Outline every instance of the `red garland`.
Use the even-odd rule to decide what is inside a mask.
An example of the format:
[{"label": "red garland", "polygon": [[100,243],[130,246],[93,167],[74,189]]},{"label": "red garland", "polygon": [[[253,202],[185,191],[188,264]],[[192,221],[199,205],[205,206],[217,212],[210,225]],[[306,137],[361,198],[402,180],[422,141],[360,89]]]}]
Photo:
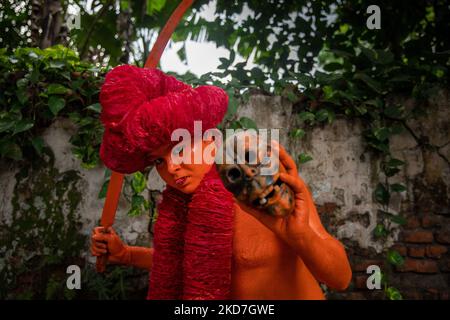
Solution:
[{"label": "red garland", "polygon": [[191,197],[169,186],[163,193],[163,200],[158,209],[158,217],[155,227],[153,264],[150,279],[148,299],[230,299],[231,278],[233,211],[233,196],[224,188],[214,165]]}]

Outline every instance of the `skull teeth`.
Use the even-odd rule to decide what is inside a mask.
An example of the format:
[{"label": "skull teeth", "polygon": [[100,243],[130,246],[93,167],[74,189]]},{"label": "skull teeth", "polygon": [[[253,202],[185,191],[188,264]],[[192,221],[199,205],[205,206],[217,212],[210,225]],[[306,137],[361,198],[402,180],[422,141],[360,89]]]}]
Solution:
[{"label": "skull teeth", "polygon": [[263,199],[260,199],[259,203],[262,205],[266,204],[267,203],[267,199],[265,198],[261,198]]}]

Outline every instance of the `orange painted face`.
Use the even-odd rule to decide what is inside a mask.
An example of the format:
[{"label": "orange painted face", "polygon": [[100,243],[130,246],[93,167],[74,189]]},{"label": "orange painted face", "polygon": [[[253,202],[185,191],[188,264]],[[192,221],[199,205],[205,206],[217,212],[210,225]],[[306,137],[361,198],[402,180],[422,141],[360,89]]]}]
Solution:
[{"label": "orange painted face", "polygon": [[151,158],[154,159],[154,163],[157,170],[162,179],[169,185],[187,194],[193,193],[199,185],[205,175],[211,168],[212,164],[205,163],[203,156],[200,164],[194,164],[194,153],[197,148],[202,148],[203,151],[211,142],[200,141],[198,142],[192,143],[191,154],[191,161],[188,163],[183,163],[177,164],[172,161],[172,153],[176,152],[180,156],[184,156],[182,150],[178,150],[170,146],[164,146],[156,150],[151,154]]}]

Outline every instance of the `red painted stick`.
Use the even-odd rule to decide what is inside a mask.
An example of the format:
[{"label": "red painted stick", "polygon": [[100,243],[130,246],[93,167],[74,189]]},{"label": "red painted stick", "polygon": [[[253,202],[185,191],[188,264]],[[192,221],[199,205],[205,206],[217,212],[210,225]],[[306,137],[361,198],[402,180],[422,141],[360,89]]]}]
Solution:
[{"label": "red painted stick", "polygon": [[[182,0],[173,13],[158,36],[157,40],[150,53],[145,64],[144,68],[154,68],[157,66],[163,52],[172,34],[187,10],[192,4],[194,0]],[[113,225],[119,199],[121,193],[124,175],[113,171],[109,183],[101,219],[101,226],[103,226],[105,230]],[[108,257],[107,253],[97,258],[96,263],[96,268],[97,272],[104,272]]]}]

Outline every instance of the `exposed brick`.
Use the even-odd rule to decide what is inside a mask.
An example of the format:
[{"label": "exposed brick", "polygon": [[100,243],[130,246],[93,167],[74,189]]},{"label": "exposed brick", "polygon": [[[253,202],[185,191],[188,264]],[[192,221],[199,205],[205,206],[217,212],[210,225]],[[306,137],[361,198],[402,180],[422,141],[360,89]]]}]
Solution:
[{"label": "exposed brick", "polygon": [[382,266],[383,262],[382,260],[365,260],[365,261],[357,263],[352,266],[352,271],[355,272],[366,272],[368,267],[368,266],[373,265]]},{"label": "exposed brick", "polygon": [[355,276],[355,288],[362,289],[367,289],[367,280],[368,276],[366,275],[359,275]]},{"label": "exposed brick", "polygon": [[366,291],[366,296],[368,300],[382,300],[386,298],[384,290],[380,289],[382,290],[373,289],[375,290],[370,290]]},{"label": "exposed brick", "polygon": [[421,223],[424,228],[430,228],[440,224],[440,220],[438,217],[434,216],[426,215],[421,219]]},{"label": "exposed brick", "polygon": [[417,290],[405,290],[407,291],[402,291],[402,295],[405,299],[410,300],[422,300],[423,298],[423,297],[422,293]]},{"label": "exposed brick", "polygon": [[364,295],[362,292],[352,292],[348,293],[348,294],[346,298],[349,300],[366,300],[366,299]]},{"label": "exposed brick", "polygon": [[448,291],[444,291],[440,293],[440,299],[443,300],[450,300],[450,292]]},{"label": "exposed brick", "polygon": [[436,241],[443,244],[450,244],[450,231],[446,230],[444,230],[436,233]]},{"label": "exposed brick", "polygon": [[433,233],[430,231],[410,231],[408,232],[404,232],[403,236],[404,241],[410,243],[432,243],[433,241]]},{"label": "exposed brick", "polygon": [[423,299],[428,300],[438,300],[439,298],[439,291],[437,289],[431,288],[432,289],[428,289],[424,292]]},{"label": "exposed brick", "polygon": [[447,249],[445,246],[439,245],[431,245],[426,247],[426,255],[429,257],[436,258],[440,258],[443,253],[444,255],[447,251]]},{"label": "exposed brick", "polygon": [[428,273],[437,273],[438,271],[438,266],[436,262],[431,260],[423,260],[413,259],[407,258],[402,266],[398,267],[397,268],[398,271],[403,272],[407,272]]},{"label": "exposed brick", "polygon": [[359,256],[366,257],[370,259],[372,259],[378,255],[374,248],[358,248],[358,250],[355,250],[355,254]]},{"label": "exposed brick", "polygon": [[397,244],[393,246],[392,245],[391,249],[396,250],[400,255],[405,256],[407,255],[407,249],[406,247],[402,245]]},{"label": "exposed brick", "polygon": [[423,247],[410,247],[408,251],[409,256],[417,258],[420,258],[425,256],[425,248]]},{"label": "exposed brick", "polygon": [[441,266],[441,271],[446,272],[450,272],[450,260],[446,260],[448,261],[442,263]]},{"label": "exposed brick", "polygon": [[404,227],[407,229],[414,229],[419,227],[420,225],[420,221],[417,217],[413,216],[408,218],[407,219],[406,223]]},{"label": "exposed brick", "polygon": [[405,290],[420,290],[424,289],[433,288],[444,290],[448,288],[448,275],[444,273],[424,274],[409,272],[397,272],[396,274],[389,278],[389,284],[397,288],[402,292]]}]

